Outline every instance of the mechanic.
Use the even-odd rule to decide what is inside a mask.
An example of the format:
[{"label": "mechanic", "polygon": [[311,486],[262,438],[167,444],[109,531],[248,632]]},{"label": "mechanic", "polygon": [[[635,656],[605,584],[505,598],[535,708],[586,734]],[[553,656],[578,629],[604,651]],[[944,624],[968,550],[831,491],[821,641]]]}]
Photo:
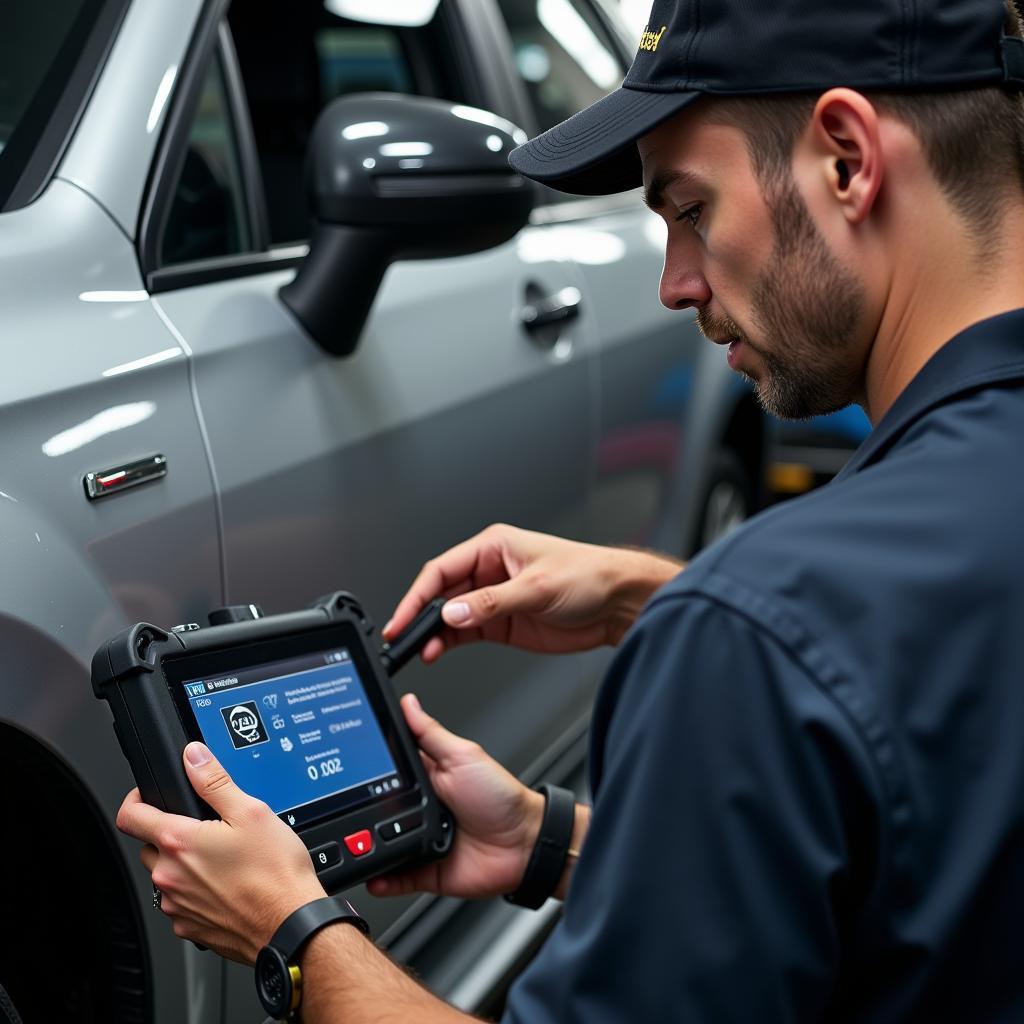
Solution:
[{"label": "mechanic", "polygon": [[[446,629],[423,653],[429,662],[460,643],[484,639],[552,653],[616,643],[619,649],[593,715],[590,761],[593,813],[580,805],[555,895],[566,896],[562,920],[509,996],[505,1019],[516,1022],[1024,1021],[1024,579],[1022,443],[1024,436],[1024,47],[1016,14],[996,0],[797,0],[781,6],[730,0],[658,0],[624,87],[514,153],[515,168],[561,190],[598,195],[640,186],[668,227],[660,300],[671,309],[696,310],[697,323],[775,415],[807,418],[859,402],[875,429],[831,485],[761,515],[678,571],[678,565],[645,553],[596,548],[496,526],[428,563],[388,624],[394,635],[436,594],[446,595]],[[202,745],[185,749],[189,778],[224,820],[204,823],[165,815],[128,795],[117,824],[146,843],[142,853],[176,933],[248,962],[292,910],[323,895],[302,842],[266,808],[237,789]],[[378,896],[423,889],[465,897],[507,893],[523,885],[545,804],[473,744],[448,733],[409,696],[402,707],[460,831],[448,860],[371,884]],[[306,1023],[467,1019],[427,993],[346,922],[319,930],[300,953]]]}]

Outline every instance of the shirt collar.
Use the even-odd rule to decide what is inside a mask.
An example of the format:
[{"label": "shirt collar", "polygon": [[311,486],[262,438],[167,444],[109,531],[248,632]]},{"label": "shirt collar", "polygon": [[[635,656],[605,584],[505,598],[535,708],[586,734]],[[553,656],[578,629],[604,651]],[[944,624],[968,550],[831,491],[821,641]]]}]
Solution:
[{"label": "shirt collar", "polygon": [[997,383],[1024,378],[1024,308],[986,319],[963,330],[936,352],[898,397],[878,425],[859,447],[835,479],[840,480],[881,459],[915,421],[932,409],[963,393]]}]

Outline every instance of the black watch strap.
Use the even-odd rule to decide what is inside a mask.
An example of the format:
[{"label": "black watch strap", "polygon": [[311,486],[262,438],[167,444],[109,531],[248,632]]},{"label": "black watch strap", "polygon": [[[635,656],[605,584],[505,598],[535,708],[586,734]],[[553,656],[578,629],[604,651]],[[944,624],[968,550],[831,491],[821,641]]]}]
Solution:
[{"label": "black watch strap", "polygon": [[307,941],[324,926],[338,921],[344,921],[354,925],[365,934],[369,934],[369,925],[343,897],[325,897],[307,903],[290,914],[275,932],[269,944],[281,953],[287,962],[293,962]]},{"label": "black watch strap", "polygon": [[572,836],[575,816],[575,797],[571,791],[545,783],[537,789],[545,796],[545,806],[540,831],[520,884],[516,891],[504,897],[508,902],[531,909],[538,909],[554,892],[563,871]]}]

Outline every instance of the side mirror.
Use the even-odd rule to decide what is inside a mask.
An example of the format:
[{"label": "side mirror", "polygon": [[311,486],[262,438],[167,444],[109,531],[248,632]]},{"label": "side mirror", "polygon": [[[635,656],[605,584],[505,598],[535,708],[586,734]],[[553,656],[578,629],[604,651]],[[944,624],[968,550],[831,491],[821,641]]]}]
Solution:
[{"label": "side mirror", "polygon": [[449,257],[483,250],[511,239],[527,222],[533,203],[533,188],[508,167],[508,152],[527,138],[521,130],[492,113],[439,100],[381,93],[355,95],[336,100],[322,110],[313,132],[307,168],[307,183],[314,223],[309,252],[293,281],[281,289],[281,298],[320,346],[337,357],[353,353],[386,269],[394,260]]}]

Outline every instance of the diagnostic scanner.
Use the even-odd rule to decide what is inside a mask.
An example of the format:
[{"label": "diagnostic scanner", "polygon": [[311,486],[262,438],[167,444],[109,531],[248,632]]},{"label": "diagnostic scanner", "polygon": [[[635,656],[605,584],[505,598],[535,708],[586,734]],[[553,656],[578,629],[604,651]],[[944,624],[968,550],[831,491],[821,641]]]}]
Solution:
[{"label": "diagnostic scanner", "polygon": [[304,840],[325,889],[332,894],[402,865],[436,859],[449,852],[453,836],[453,818],[434,793],[389,679],[443,628],[441,598],[430,603],[401,635],[380,650],[372,642],[374,627],[353,595],[341,591],[318,600],[308,610],[266,617],[255,604],[211,611],[209,627],[188,624],[165,630],[147,623],[136,624],[104,644],[93,657],[92,680],[95,695],[110,704],[116,736],[145,801],[164,810],[197,818],[217,817],[192,789],[182,764],[183,747],[192,740],[204,741],[241,789],[264,802]]}]

